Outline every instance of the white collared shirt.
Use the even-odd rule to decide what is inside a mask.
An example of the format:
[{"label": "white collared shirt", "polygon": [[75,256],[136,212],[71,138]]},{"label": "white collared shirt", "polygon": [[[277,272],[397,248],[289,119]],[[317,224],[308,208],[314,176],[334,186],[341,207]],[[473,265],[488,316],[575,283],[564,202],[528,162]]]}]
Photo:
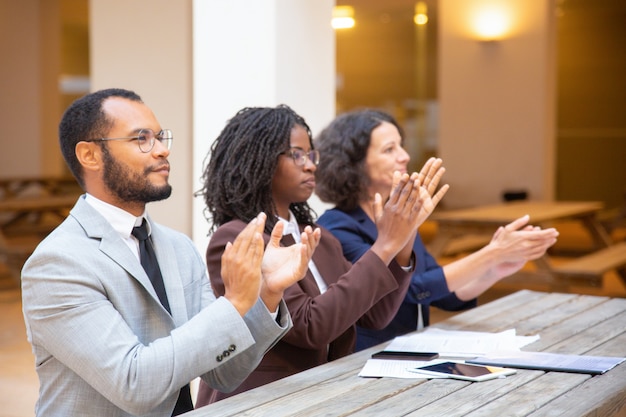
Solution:
[{"label": "white collared shirt", "polygon": [[[85,200],[89,204],[110,223],[114,230],[119,234],[122,239],[139,259],[139,244],[136,238],[131,235],[132,229],[136,226],[140,226],[145,215],[145,211],[142,216],[136,217],[124,210],[101,200],[88,193],[87,192]],[[148,224],[148,232],[151,232],[149,222]]]},{"label": "white collared shirt", "polygon": [[[278,216],[279,221],[283,222],[285,225],[283,232],[283,236],[290,234],[293,238],[296,243],[301,243],[301,237],[298,224],[293,213],[289,210],[289,220],[284,219]],[[309,262],[308,267],[314,277],[319,289],[322,294],[327,290],[327,285],[323,279],[316,266],[312,259]]]}]

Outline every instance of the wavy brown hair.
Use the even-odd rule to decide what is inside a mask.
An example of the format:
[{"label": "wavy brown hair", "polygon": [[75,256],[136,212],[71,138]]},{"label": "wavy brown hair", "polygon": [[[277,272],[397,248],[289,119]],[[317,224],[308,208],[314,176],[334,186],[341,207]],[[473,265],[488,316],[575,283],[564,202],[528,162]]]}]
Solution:
[{"label": "wavy brown hair", "polygon": [[362,109],[345,113],[338,116],[315,138],[314,143],[321,155],[319,164],[315,174],[316,178],[316,192],[321,200],[333,204],[338,208],[345,211],[350,211],[359,206],[359,202],[367,198],[367,191],[369,184],[369,179],[365,169],[365,160],[371,140],[372,131],[382,123],[387,122],[393,124],[399,132],[404,141],[403,131],[395,119],[389,114],[377,109]]}]

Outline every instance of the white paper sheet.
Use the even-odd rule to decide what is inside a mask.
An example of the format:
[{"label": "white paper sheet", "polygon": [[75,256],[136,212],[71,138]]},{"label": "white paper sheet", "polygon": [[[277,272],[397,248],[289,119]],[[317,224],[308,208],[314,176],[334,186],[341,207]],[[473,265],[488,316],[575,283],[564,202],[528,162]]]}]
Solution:
[{"label": "white paper sheet", "polygon": [[457,357],[469,357],[484,356],[491,352],[506,351],[518,351],[522,347],[539,339],[539,335],[531,336],[516,336],[515,328],[498,333],[459,331],[444,330],[430,327],[422,332],[409,335],[396,337],[385,349],[389,350],[423,352],[438,352],[440,356]]},{"label": "white paper sheet", "polygon": [[410,369],[433,362],[434,361],[418,361],[400,360],[378,359],[369,359],[358,375],[361,377],[384,377],[401,378],[422,379],[433,378],[433,377],[413,372],[407,371]]}]

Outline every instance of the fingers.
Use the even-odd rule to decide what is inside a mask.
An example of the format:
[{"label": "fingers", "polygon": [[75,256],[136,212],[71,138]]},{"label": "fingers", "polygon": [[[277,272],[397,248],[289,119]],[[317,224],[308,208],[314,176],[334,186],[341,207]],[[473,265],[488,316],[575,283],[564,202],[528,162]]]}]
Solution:
[{"label": "fingers", "polygon": [[505,226],[505,229],[509,231],[516,230],[518,230],[528,224],[530,217],[528,214],[525,215],[517,219]]},{"label": "fingers", "polygon": [[309,260],[312,257],[313,253],[318,245],[320,241],[321,237],[321,231],[319,228],[315,228],[315,230],[310,226],[306,226],[303,233],[301,235],[301,242],[306,249],[305,254]]},{"label": "fingers", "polygon": [[[392,204],[404,205],[409,198],[417,198],[416,196],[420,194],[418,189],[420,185],[418,172],[410,175],[405,173],[406,174],[401,174],[396,186],[392,190],[389,201]],[[395,172],[394,174],[394,180],[395,178]]]},{"label": "fingers", "polygon": [[[431,200],[433,204],[433,208],[436,207],[441,200],[450,188],[448,184],[444,184],[435,195],[431,197]],[[432,194],[429,190],[429,194],[431,194],[432,196]]]},{"label": "fingers", "polygon": [[422,168],[419,173],[421,183],[424,184],[428,177],[432,167],[435,162],[436,162],[436,158],[432,157],[426,161],[426,162]]},{"label": "fingers", "polygon": [[271,234],[269,244],[275,247],[279,247],[280,246],[280,242],[283,236],[284,227],[285,227],[284,223],[282,221],[278,221],[273,228]]},{"label": "fingers", "polygon": [[233,243],[231,251],[234,257],[239,256],[247,257],[248,256],[254,256],[255,260],[259,255],[259,243],[261,247],[260,250],[262,256],[263,246],[262,234],[265,224],[266,216],[264,213],[260,213],[256,218],[252,219],[237,237]]},{"label": "fingers", "polygon": [[230,262],[227,261],[232,258],[231,254],[232,248],[232,244],[231,242],[227,242],[222,257],[221,274],[226,284],[227,282],[226,281],[230,275]]},{"label": "fingers", "polygon": [[392,182],[391,192],[396,189],[401,179],[402,175],[399,171],[394,171],[393,175]]},{"label": "fingers", "polygon": [[422,186],[426,187],[430,194],[432,195],[439,183],[442,177],[445,172],[445,168],[442,166],[443,162],[441,158],[437,158],[431,157],[426,163],[420,172],[419,176]]},{"label": "fingers", "polygon": [[225,246],[222,256],[221,273],[225,289],[224,295],[243,317],[258,297],[261,280],[261,264],[264,252],[264,244],[262,233],[267,217],[262,213],[249,222],[232,243],[228,242]]},{"label": "fingers", "polygon": [[373,211],[375,222],[378,222],[383,213],[382,196],[378,193],[376,193],[374,197]]},{"label": "fingers", "polygon": [[441,180],[441,179],[445,172],[445,168],[441,166],[435,173],[432,178],[428,182],[424,183],[424,187],[426,187],[430,195],[431,194],[432,195],[435,191]]}]

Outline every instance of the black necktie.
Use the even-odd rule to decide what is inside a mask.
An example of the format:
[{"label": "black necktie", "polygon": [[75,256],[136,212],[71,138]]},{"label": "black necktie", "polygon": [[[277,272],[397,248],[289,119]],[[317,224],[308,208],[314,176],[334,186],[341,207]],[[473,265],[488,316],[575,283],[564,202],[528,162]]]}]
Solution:
[{"label": "black necktie", "polygon": [[141,225],[133,228],[132,235],[138,239],[139,243],[140,261],[154,288],[162,305],[171,313],[171,312],[164,286],[163,278],[158,264],[151,240],[148,235],[146,218],[144,218]]},{"label": "black necktie", "polygon": [[[132,234],[139,240],[140,261],[150,280],[155,290],[162,305],[171,313],[169,304],[165,290],[163,279],[147,229],[147,222],[144,217],[141,226],[133,227]],[[191,397],[189,383],[181,389],[178,400],[171,416],[175,416],[193,410],[193,405]]]}]

